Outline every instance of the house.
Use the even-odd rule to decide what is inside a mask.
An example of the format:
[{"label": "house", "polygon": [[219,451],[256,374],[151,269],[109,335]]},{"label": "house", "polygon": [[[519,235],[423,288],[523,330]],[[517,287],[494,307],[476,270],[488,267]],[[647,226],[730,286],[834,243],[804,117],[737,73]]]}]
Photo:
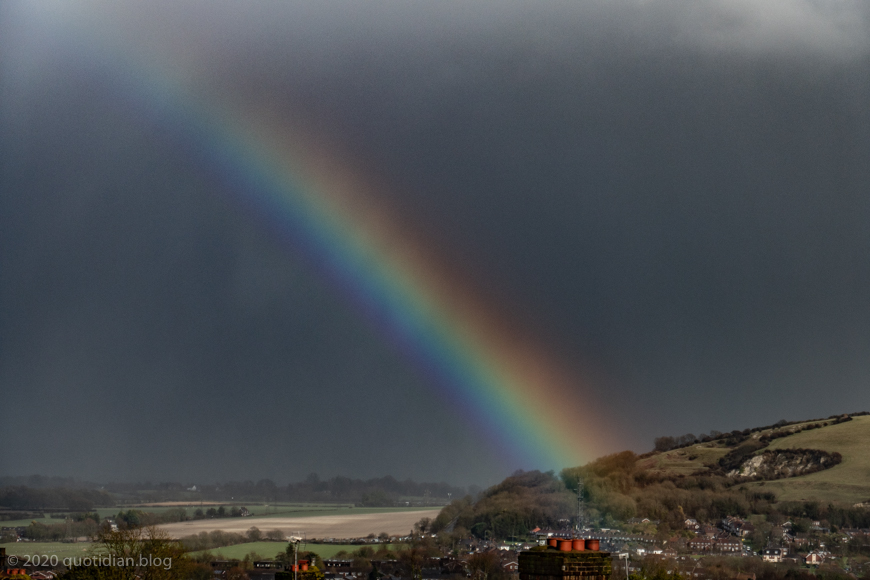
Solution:
[{"label": "house", "polygon": [[703,524],[699,527],[698,534],[703,535],[711,538],[715,537],[720,533],[719,529],[713,526],[707,524]]},{"label": "house", "polygon": [[745,537],[755,530],[754,526],[749,522],[733,516],[728,516],[722,520],[721,525],[722,528],[732,534],[738,537]]},{"label": "house", "polygon": [[765,562],[780,563],[784,555],[784,550],[777,548],[767,548],[762,551],[762,558]]},{"label": "house", "polygon": [[518,572],[518,562],[514,561],[508,561],[503,564],[503,571],[510,573],[514,573]]},{"label": "house", "polygon": [[771,539],[779,538],[783,542],[790,542],[794,539],[794,535],[792,532],[790,527],[784,526],[774,526],[771,531]]},{"label": "house", "polygon": [[725,539],[716,539],[714,546],[714,551],[726,553],[738,553],[742,551],[742,541],[732,538],[727,538]]},{"label": "house", "polygon": [[810,565],[818,565],[823,563],[825,559],[826,554],[824,552],[814,551],[805,556],[805,564]]},{"label": "house", "polygon": [[844,528],[839,530],[846,535],[850,539],[861,538],[865,538],[870,534],[870,530],[866,529],[850,528]]},{"label": "house", "polygon": [[711,538],[704,536],[699,536],[686,542],[687,549],[694,553],[711,553],[715,552],[726,553],[739,553],[742,548],[742,543],[738,540],[730,537],[722,538]]},{"label": "house", "polygon": [[[456,574],[466,575],[466,562],[455,558],[455,557],[450,556],[438,559],[438,564],[443,575]],[[378,567],[379,570],[383,569],[380,564]]]},{"label": "house", "polygon": [[699,553],[712,552],[715,540],[705,536],[699,536],[699,537],[692,539],[687,542],[687,549],[694,553]]},{"label": "house", "polygon": [[350,572],[352,568],[352,560],[348,559],[341,559],[333,558],[323,560],[324,566],[327,571],[334,573]]},{"label": "house", "polygon": [[552,537],[567,539],[573,538],[574,530],[568,529],[554,530],[550,528],[546,528],[544,529],[538,529],[534,534],[539,545],[546,545],[548,539]]},{"label": "house", "polygon": [[698,521],[693,518],[689,518],[684,521],[684,525],[685,529],[697,532],[701,527]]},{"label": "house", "polygon": [[806,546],[810,544],[810,539],[807,534],[798,534],[791,540],[795,546]]}]

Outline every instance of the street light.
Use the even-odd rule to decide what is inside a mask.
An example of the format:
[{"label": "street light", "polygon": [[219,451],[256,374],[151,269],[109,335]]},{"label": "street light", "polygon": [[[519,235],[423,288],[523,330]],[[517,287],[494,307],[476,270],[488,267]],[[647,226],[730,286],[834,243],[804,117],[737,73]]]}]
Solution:
[{"label": "street light", "polygon": [[626,580],[629,580],[629,568],[628,570],[629,553],[627,552],[623,552],[618,555],[619,559],[624,559],[625,561]]},{"label": "street light", "polygon": [[294,580],[297,580],[298,574],[298,547],[299,543],[304,539],[299,536],[290,536],[289,541],[294,547]]}]

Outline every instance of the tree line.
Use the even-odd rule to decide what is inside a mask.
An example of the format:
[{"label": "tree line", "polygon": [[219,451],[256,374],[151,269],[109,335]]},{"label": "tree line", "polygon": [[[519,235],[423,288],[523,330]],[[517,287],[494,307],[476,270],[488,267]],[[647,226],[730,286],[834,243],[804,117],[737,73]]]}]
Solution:
[{"label": "tree line", "polygon": [[207,550],[263,540],[280,541],[286,540],[284,533],[277,529],[262,532],[256,527],[251,527],[245,534],[226,532],[221,530],[205,531],[196,534],[183,537],[180,541],[187,551],[193,552]]},{"label": "tree line", "polygon": [[304,481],[289,484],[282,491],[286,494],[284,498],[289,501],[324,501],[329,502],[346,501],[374,507],[395,505],[402,497],[421,498],[430,498],[434,501],[445,500],[451,497],[460,497],[470,493],[468,489],[450,485],[444,482],[419,483],[409,479],[401,481],[389,476],[364,480],[338,476],[323,480],[315,473],[311,473]]},{"label": "tree line", "polygon": [[89,511],[96,507],[108,507],[114,505],[114,501],[110,495],[104,491],[95,489],[79,489],[63,487],[35,488],[24,486],[9,486],[0,488],[0,507],[12,510],[51,510],[66,509],[76,511]]},{"label": "tree line", "polygon": [[391,476],[368,479],[355,479],[342,476],[323,479],[313,472],[302,481],[281,485],[270,479],[232,481],[215,484],[197,484],[195,494],[185,484],[174,482],[153,483],[149,482],[106,484],[105,489],[110,493],[130,499],[135,498],[139,501],[189,500],[195,495],[197,500],[218,501],[232,500],[243,502],[323,502],[352,503],[374,506],[393,506],[403,498],[431,499],[433,503],[441,503],[451,497],[460,497],[468,493],[475,494],[481,490],[475,486],[468,488],[453,486],[444,482],[418,482],[408,479],[401,481]]}]

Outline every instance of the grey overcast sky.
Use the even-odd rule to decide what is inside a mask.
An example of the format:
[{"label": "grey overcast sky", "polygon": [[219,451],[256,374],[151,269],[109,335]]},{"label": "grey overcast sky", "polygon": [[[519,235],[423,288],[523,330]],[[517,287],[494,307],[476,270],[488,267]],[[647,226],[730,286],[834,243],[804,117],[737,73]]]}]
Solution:
[{"label": "grey overcast sky", "polygon": [[654,436],[719,431],[870,409],[870,14],[867,2],[649,0],[569,2],[23,2],[0,2],[0,298],[1,474],[65,475],[96,480],[298,480],[310,473],[490,484],[518,468],[538,468],[499,459],[468,416],[458,412],[421,371],[279,235],[239,208],[230,189],[184,148],[160,111],[119,96],[116,55],[81,32],[98,29],[127,50],[163,49],[219,90],[285,107],[387,184],[381,200],[419,228],[449,263],[520,320],[554,357],[607,377],[592,386],[614,441],[602,451],[649,450]]}]

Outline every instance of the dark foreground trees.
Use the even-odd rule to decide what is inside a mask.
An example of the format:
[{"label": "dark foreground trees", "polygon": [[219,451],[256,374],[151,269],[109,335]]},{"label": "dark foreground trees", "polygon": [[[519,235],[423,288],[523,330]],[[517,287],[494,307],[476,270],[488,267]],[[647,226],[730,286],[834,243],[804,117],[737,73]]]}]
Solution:
[{"label": "dark foreground trees", "polygon": [[169,538],[166,532],[153,527],[130,528],[113,531],[105,528],[98,533],[96,539],[97,548],[92,554],[71,558],[69,570],[61,576],[59,580],[185,580],[191,575],[194,565],[185,555],[184,549],[180,543]]}]

